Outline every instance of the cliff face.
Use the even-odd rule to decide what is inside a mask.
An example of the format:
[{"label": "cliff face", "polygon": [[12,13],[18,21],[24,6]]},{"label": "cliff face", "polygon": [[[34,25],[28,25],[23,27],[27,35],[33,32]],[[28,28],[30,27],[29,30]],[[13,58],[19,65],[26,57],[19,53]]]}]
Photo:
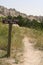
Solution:
[{"label": "cliff face", "polygon": [[5,16],[9,15],[9,11],[11,16],[16,16],[21,15],[21,16],[32,20],[33,19],[39,20],[39,21],[43,20],[43,16],[35,16],[31,15],[27,16],[26,14],[22,13],[19,12],[14,9],[10,8],[10,9],[5,8],[7,7],[1,6],[0,7],[0,16]]},{"label": "cliff face", "polygon": [[8,9],[2,6],[0,6],[0,16],[3,15],[1,16],[5,16],[9,15],[9,11],[11,16],[16,16],[20,15],[24,17],[27,17],[27,15],[19,12],[14,9],[10,8],[11,9]]}]

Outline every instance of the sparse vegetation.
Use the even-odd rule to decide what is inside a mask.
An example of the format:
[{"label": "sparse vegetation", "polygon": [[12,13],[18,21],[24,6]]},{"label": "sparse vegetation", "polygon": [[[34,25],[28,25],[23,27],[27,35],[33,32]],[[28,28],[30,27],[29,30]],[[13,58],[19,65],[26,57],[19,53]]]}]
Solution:
[{"label": "sparse vegetation", "polygon": [[[29,37],[35,38],[36,40],[35,48],[36,47],[40,49],[43,49],[43,30],[39,30],[28,28],[23,27],[19,27],[13,26],[12,33],[12,48],[21,49],[22,48],[23,50],[23,45],[22,40],[24,36],[25,35]],[[0,49],[2,49],[6,51],[7,47],[8,39],[8,25],[7,25],[0,23]]]},{"label": "sparse vegetation", "polygon": [[[26,36],[27,36],[33,39],[34,39],[36,40],[31,42],[35,42],[34,47],[35,48],[41,50],[43,50],[43,23],[39,23],[35,20],[31,21],[30,20],[26,18],[27,19],[20,17],[22,16],[18,16],[17,19],[19,19],[18,25],[20,26],[14,26],[13,24],[12,31],[12,38],[11,42],[12,40],[11,47],[11,57],[15,58],[15,59],[17,62],[18,64],[19,60],[17,57],[17,54],[20,53],[22,53],[24,49],[24,45],[22,41],[25,35]],[[9,26],[8,28],[9,25],[7,24],[3,24],[1,21],[0,24],[0,58],[4,56],[6,56],[7,52],[8,38],[8,30]],[[0,60],[0,65],[2,65],[2,62]]]}]

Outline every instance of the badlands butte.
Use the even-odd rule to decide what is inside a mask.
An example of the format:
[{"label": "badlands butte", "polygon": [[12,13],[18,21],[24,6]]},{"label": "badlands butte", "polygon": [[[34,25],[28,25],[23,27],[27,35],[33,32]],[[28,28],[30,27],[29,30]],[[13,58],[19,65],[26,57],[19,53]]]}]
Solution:
[{"label": "badlands butte", "polygon": [[36,19],[34,20],[42,21],[43,20],[43,16],[39,16],[27,15],[24,13],[22,13],[18,11],[15,9],[10,8],[10,9],[7,8],[3,6],[0,6],[0,16],[7,16],[9,13],[10,11],[10,15],[13,16],[17,17],[19,15],[23,17],[27,18],[31,20]]}]

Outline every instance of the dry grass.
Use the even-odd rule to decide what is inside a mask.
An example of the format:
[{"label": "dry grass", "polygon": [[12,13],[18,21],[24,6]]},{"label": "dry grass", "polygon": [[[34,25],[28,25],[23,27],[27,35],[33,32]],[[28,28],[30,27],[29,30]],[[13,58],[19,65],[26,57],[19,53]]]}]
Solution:
[{"label": "dry grass", "polygon": [[[12,37],[11,50],[18,50],[18,52],[22,52],[23,50],[24,44],[22,42],[23,37],[24,39],[24,36],[27,36],[35,39],[35,42],[34,47],[38,49],[43,50],[43,31],[41,30],[37,30],[23,27],[13,26],[12,29]],[[5,49],[3,50],[5,51],[2,55],[0,51],[0,56],[1,56],[5,55],[3,54],[6,53],[7,46],[8,40],[8,26],[9,25],[5,24],[0,23],[0,49]],[[12,54],[13,54],[13,53],[12,52]]]}]

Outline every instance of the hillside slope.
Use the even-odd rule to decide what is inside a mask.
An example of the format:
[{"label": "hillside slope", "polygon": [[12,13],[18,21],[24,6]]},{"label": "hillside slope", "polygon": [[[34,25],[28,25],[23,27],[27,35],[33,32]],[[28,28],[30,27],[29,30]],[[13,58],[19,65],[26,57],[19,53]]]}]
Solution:
[{"label": "hillside slope", "polygon": [[[22,59],[24,60],[24,58],[23,58],[25,56],[26,57],[28,56],[28,57],[31,57],[29,56],[28,51],[30,53],[30,56],[31,54],[34,55],[34,57],[32,56],[33,61],[31,63],[33,63],[35,61],[36,62],[36,60],[33,59],[35,57],[35,59],[39,59],[40,56],[40,52],[42,53],[41,55],[42,59],[40,57],[41,61],[40,62],[42,63],[43,62],[43,56],[42,55],[43,54],[43,30],[37,30],[32,28],[20,27],[19,26],[13,25],[13,27],[12,27],[11,59],[9,58],[9,59],[7,59],[9,62],[11,61],[11,59],[16,61],[14,63],[17,63],[18,64],[19,63],[25,62],[25,61],[22,61]],[[5,59],[3,59],[3,60],[1,58],[7,54],[7,44],[8,44],[8,24],[5,25],[5,24],[0,23],[0,65],[5,65],[6,64],[7,65],[8,64],[8,62],[7,63],[5,63]],[[34,48],[34,50],[30,50]],[[24,55],[27,52],[27,54],[26,55]],[[36,56],[38,56],[38,58],[36,58]],[[4,60],[4,64],[3,64],[3,60]],[[33,47],[31,46],[32,43]],[[30,62],[31,58],[29,59]],[[26,60],[26,62],[29,62]],[[23,42],[23,40],[25,41]],[[28,45],[30,46],[28,47]],[[26,51],[25,53],[24,51]],[[38,55],[36,53],[38,53]],[[35,53],[36,55],[34,55]],[[37,61],[38,63],[39,61]],[[11,65],[10,63],[9,65]],[[26,38],[25,38],[26,35]],[[30,39],[30,40],[27,40]],[[38,51],[35,51],[38,50]],[[15,64],[12,64],[15,65]],[[29,43],[29,42],[31,42]],[[33,53],[33,52],[35,52]],[[10,61],[9,60],[10,59]],[[33,64],[33,65],[35,65]],[[28,49],[29,49],[29,50]],[[32,51],[32,52],[31,52]],[[27,54],[28,54],[28,55]],[[27,55],[27,56],[26,56]],[[12,59],[13,58],[13,59]],[[26,58],[27,59],[27,58]],[[1,60],[2,60],[2,61]],[[13,63],[13,62],[12,62]],[[23,65],[23,64],[22,64]],[[31,64],[32,65],[32,64]],[[42,65],[43,65],[43,64]]]},{"label": "hillside slope", "polygon": [[22,13],[18,11],[15,9],[10,8],[10,9],[7,8],[3,6],[0,6],[0,16],[5,16],[9,15],[9,11],[10,13],[10,15],[17,17],[18,15],[22,15],[20,16],[27,18],[31,20],[36,19],[34,20],[42,21],[43,20],[43,16],[39,16],[27,15],[24,13]]}]

